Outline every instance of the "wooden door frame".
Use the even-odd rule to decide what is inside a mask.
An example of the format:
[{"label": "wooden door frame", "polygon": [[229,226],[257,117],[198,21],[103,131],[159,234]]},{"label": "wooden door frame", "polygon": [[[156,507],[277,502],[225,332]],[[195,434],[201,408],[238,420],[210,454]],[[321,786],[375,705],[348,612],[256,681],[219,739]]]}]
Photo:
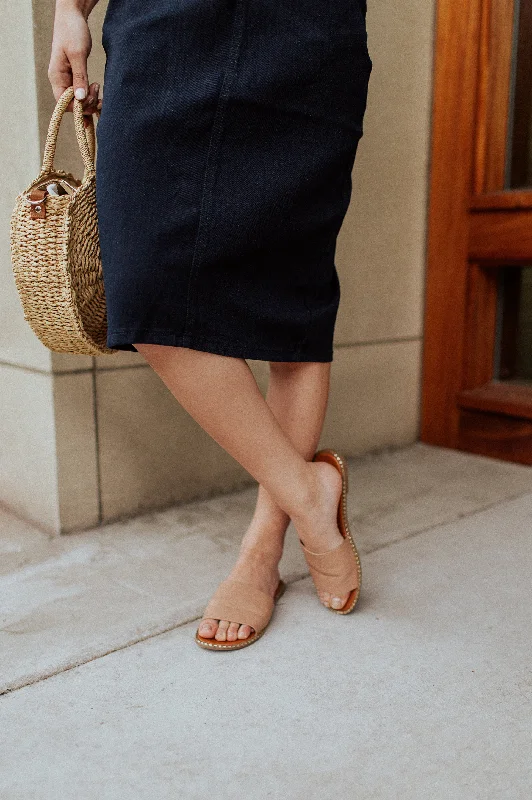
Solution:
[{"label": "wooden door frame", "polygon": [[532,389],[494,381],[493,368],[498,273],[505,266],[532,264],[532,191],[504,191],[504,185],[514,10],[514,0],[437,0],[433,102],[423,366],[421,440],[434,444],[532,464]]}]

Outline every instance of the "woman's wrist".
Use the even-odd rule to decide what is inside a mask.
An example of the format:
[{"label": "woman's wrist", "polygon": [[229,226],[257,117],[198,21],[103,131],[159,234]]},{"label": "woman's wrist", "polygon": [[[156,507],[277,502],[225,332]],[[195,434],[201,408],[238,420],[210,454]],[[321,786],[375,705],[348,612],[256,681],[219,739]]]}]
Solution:
[{"label": "woman's wrist", "polygon": [[56,10],[66,10],[71,11],[75,10],[80,12],[86,20],[87,20],[91,12],[99,0],[56,0]]}]

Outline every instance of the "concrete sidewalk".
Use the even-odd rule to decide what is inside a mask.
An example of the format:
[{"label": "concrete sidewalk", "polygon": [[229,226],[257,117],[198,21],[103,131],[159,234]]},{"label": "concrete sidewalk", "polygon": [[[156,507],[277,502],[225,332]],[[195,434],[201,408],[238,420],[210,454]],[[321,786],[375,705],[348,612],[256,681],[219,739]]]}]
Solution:
[{"label": "concrete sidewalk", "polygon": [[410,449],[352,462],[349,513],[363,553],[364,588],[356,613],[342,618],[319,605],[293,534],[289,539],[282,572],[291,582],[264,637],[257,644],[236,653],[207,653],[193,644],[195,621],[213,588],[228,571],[253,504],[254,490],[51,541],[6,516],[2,541],[4,577],[0,580],[2,680],[7,693],[0,699],[0,797],[4,800],[82,800],[243,798],[324,799],[331,797],[432,800],[527,800],[531,797],[532,677],[530,671],[532,472],[527,468],[419,445]]}]

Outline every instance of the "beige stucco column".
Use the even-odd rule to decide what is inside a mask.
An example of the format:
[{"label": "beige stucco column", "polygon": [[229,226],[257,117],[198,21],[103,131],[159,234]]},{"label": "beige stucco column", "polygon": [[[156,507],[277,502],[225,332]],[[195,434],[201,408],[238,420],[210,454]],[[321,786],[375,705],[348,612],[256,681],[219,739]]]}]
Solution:
[{"label": "beige stucco column", "polygon": [[[90,527],[106,521],[244,485],[251,480],[245,471],[216,445],[181,408],[138,353],[95,358],[54,354],[41,345],[25,322],[12,276],[9,248],[9,218],[16,194],[38,173],[47,125],[55,102],[47,78],[54,8],[54,0],[20,0],[16,3],[2,2],[0,62],[6,101],[0,120],[0,172],[2,176],[0,211],[0,503],[54,534]],[[368,14],[370,52],[374,63],[365,131],[355,166],[353,200],[339,240],[337,261],[342,285],[342,300],[338,319],[331,397],[322,444],[351,455],[410,442],[417,438],[418,416],[432,54],[432,1],[407,0],[399,6],[390,0],[372,0]],[[90,19],[94,47],[89,62],[89,80],[104,83],[104,55],[101,46],[101,25],[107,4],[100,0]],[[56,165],[82,173],[70,114],[62,123]],[[250,362],[264,392],[267,384],[267,363]]]}]

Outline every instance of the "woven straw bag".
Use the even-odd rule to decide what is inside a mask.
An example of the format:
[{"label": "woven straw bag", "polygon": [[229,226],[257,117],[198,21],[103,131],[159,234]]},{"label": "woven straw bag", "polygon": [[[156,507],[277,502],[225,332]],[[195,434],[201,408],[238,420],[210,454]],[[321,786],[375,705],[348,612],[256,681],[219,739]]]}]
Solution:
[{"label": "woven straw bag", "polygon": [[[107,347],[107,319],[97,220],[95,158],[96,141],[93,117],[89,116],[90,126],[85,130],[81,100],[74,99],[74,88],[69,86],[59,98],[49,124],[42,167],[38,177],[17,197],[10,224],[12,262],[15,281],[27,322],[43,344],[54,352],[95,355],[118,352]],[[80,182],[70,173],[55,169],[53,164],[59,127],[66,108],[73,98],[76,136],[85,167],[83,178]],[[45,186],[62,180],[73,187],[70,194],[50,195]]]}]

